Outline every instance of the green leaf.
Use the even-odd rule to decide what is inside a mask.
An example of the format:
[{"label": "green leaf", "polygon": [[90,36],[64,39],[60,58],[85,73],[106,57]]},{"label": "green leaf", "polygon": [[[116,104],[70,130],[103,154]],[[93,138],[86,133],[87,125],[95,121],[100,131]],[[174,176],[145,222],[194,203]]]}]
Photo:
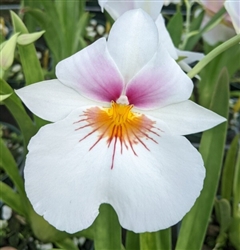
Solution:
[{"label": "green leaf", "polygon": [[[199,149],[204,161],[206,169],[206,176],[201,194],[188,214],[183,219],[177,243],[176,250],[189,249],[199,250],[201,249],[211,213],[220,175],[224,150],[227,128],[227,123],[225,122],[203,133]],[[210,109],[224,117],[228,117],[229,88],[228,83],[229,80],[227,71],[224,69],[219,76],[215,86],[215,90],[212,94],[212,101],[210,107]]]},{"label": "green leaf", "polygon": [[163,230],[157,232],[149,233],[148,232],[146,233],[140,234],[140,250],[170,250],[172,249],[171,244],[171,228]]},{"label": "green leaf", "polygon": [[27,45],[34,42],[40,38],[45,32],[46,31],[42,31],[38,32],[34,32],[29,34],[23,34],[18,37],[17,42],[20,45]]},{"label": "green leaf", "polygon": [[3,47],[0,52],[1,52],[0,62],[0,66],[3,70],[7,70],[12,64],[14,59],[15,48],[17,43],[17,38],[19,35],[19,33],[15,33],[10,39],[5,42]]},{"label": "green leaf", "polygon": [[[42,29],[46,30],[44,37],[50,49],[54,56],[53,68],[60,61],[76,52],[80,49],[82,49],[85,44],[83,42],[83,33],[85,32],[85,28],[89,19],[89,14],[84,12],[85,0],[78,1],[74,1],[70,5],[67,0],[63,0],[61,1],[41,1],[44,8],[44,12],[38,9],[30,7],[25,8],[25,13],[32,15],[35,18]],[[29,6],[33,6],[33,4],[29,4]],[[54,19],[54,22],[51,21]],[[74,22],[71,20],[75,20]]]},{"label": "green leaf", "polygon": [[83,37],[85,33],[85,28],[87,25],[89,21],[90,17],[89,12],[88,14],[87,12],[82,14],[77,24],[76,30],[73,39],[73,44],[71,54],[76,53],[78,50],[83,49],[87,45]]},{"label": "green leaf", "polygon": [[221,187],[221,197],[226,199],[230,201],[231,199],[232,201],[232,195],[233,185],[234,175],[237,158],[237,154],[239,147],[239,143],[240,135],[236,135],[232,142],[228,151],[226,155],[226,159],[224,165],[222,176]]},{"label": "green leaf", "polygon": [[235,250],[240,250],[240,236],[239,238],[240,232],[240,218],[234,218],[230,227],[229,233],[229,237],[231,244],[237,249]]},{"label": "green leaf", "polygon": [[23,201],[21,200],[20,195],[15,192],[6,184],[2,182],[0,182],[0,200],[6,204],[19,214],[25,216],[26,214],[26,212],[23,205]]},{"label": "green leaf", "polygon": [[227,50],[240,42],[240,34],[239,34],[230,39],[217,47],[209,53],[200,61],[194,66],[194,68],[189,71],[188,74],[189,77],[192,78],[196,75],[209,63],[216,57],[226,50]]},{"label": "green leaf", "polygon": [[175,13],[175,14],[170,20],[167,26],[168,31],[172,39],[173,43],[175,47],[178,47],[181,41],[182,32],[183,26],[183,20],[182,15],[180,11],[179,11]]},{"label": "green leaf", "polygon": [[78,232],[71,235],[73,237],[83,237],[93,240],[94,238],[94,230],[95,232],[94,227],[94,225],[93,225],[88,228]]},{"label": "green leaf", "polygon": [[0,94],[12,93],[12,95],[8,98],[3,101],[3,102],[9,110],[13,116],[17,123],[23,135],[25,150],[26,152],[26,148],[28,143],[31,138],[37,131],[37,130],[32,121],[26,112],[20,100],[12,90],[11,88],[4,80],[0,79],[0,86],[1,86],[0,90]]},{"label": "green leaf", "polygon": [[[193,15],[194,18],[191,20],[190,27],[190,32],[195,32],[199,30],[201,26],[203,18],[204,18],[205,12],[205,11],[201,9],[201,11],[198,15],[198,16]],[[190,43],[190,40],[187,41]],[[198,8],[197,12],[199,10]]]},{"label": "green leaf", "polygon": [[58,62],[64,58],[62,54],[64,50],[62,44],[61,40],[62,42],[63,35],[60,29],[56,19],[54,17],[54,22],[51,22],[51,18],[48,14],[43,12],[42,10],[29,7],[25,8],[25,12],[26,16],[30,15],[35,19],[42,29],[46,30],[45,34],[44,32],[44,37],[48,45],[48,46],[52,53],[54,58],[53,66],[55,69],[55,66]]},{"label": "green leaf", "polygon": [[[219,22],[222,18],[224,14],[226,11],[224,7],[222,7],[211,19],[197,34],[189,39],[186,45],[186,46],[182,49],[191,51],[197,43],[201,38],[204,32],[205,33],[211,27],[215,24]],[[202,16],[201,18],[203,18]]]},{"label": "green leaf", "polygon": [[232,218],[231,217],[231,208],[230,203],[229,201],[225,199],[220,199],[222,200],[215,200],[215,205],[214,203],[216,217],[218,222],[220,226],[220,232],[216,240],[216,243],[214,249],[219,249],[225,246],[227,241],[227,232],[231,223]]},{"label": "green leaf", "polygon": [[218,222],[220,226],[220,234],[226,233],[230,225],[231,221],[231,207],[229,201],[226,199],[223,199],[219,200],[215,200],[215,206],[214,204],[216,216]]},{"label": "green leaf", "polygon": [[77,250],[79,249],[70,238],[68,238],[64,239],[65,240],[55,242],[56,245],[62,249],[68,250],[72,249],[70,250]]},{"label": "green leaf", "polygon": [[240,91],[231,91],[230,94],[231,97],[235,97],[234,96],[240,97]]},{"label": "green leaf", "polygon": [[139,234],[135,233],[131,231],[127,231],[126,236],[126,250],[140,250],[140,239]]},{"label": "green leaf", "polygon": [[[235,170],[233,184],[233,217],[236,218],[240,219],[240,147],[238,147],[238,153],[236,165]],[[238,143],[240,143],[239,140]]]},{"label": "green leaf", "polygon": [[44,242],[58,242],[62,241],[69,236],[69,234],[65,232],[61,231],[58,230],[47,222],[43,217],[39,215],[35,212],[29,202],[28,213],[28,220],[30,224],[32,230],[35,236],[40,240]]},{"label": "green leaf", "polygon": [[94,241],[95,250],[120,250],[122,249],[121,240],[121,227],[118,221],[118,218],[114,210],[110,205],[106,204],[102,204],[99,210],[100,212],[97,218],[94,223],[95,228]]},{"label": "green leaf", "polygon": [[1,95],[0,96],[0,102],[6,99],[10,96],[11,96],[12,93],[9,94]]},{"label": "green leaf", "polygon": [[1,157],[0,158],[0,168],[4,169],[4,170],[11,179],[18,190],[22,195],[25,195],[23,181],[18,171],[18,168],[14,159],[12,155],[9,150],[4,143],[4,141],[0,138]]},{"label": "green leaf", "polygon": [[214,91],[215,85],[214,85],[217,80],[220,73],[224,66],[228,69],[229,77],[231,77],[239,68],[240,47],[238,43],[236,45],[232,47],[226,51],[216,57],[204,68],[203,69],[200,74],[201,80],[198,85],[199,89],[199,101],[200,105],[201,105],[208,108],[210,104],[211,99],[211,95]]},{"label": "green leaf", "polygon": [[[24,46],[18,45],[18,49],[24,74],[26,83],[27,85],[38,82],[44,80],[43,72],[39,61],[36,54],[36,50],[33,44],[29,44]],[[22,21],[15,13],[11,11],[11,15],[12,21],[14,28],[15,33],[19,32],[22,34],[28,34],[27,28],[25,26]]]}]

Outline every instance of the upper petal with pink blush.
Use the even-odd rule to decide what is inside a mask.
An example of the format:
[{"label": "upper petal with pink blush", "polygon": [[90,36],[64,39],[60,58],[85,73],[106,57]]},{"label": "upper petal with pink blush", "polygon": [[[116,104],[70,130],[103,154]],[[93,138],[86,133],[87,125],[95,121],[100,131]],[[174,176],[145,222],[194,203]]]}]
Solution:
[{"label": "upper petal with pink blush", "polygon": [[187,100],[190,96],[193,88],[193,84],[190,78],[187,76],[170,56],[163,47],[159,47],[158,51],[149,63],[128,83],[126,90],[126,94],[128,97],[129,102],[138,108],[145,109],[153,109],[158,107],[162,107],[170,104]]},{"label": "upper petal with pink blush", "polygon": [[88,98],[93,99],[97,101],[109,102],[113,100],[117,100],[121,94],[123,89],[123,80],[121,75],[116,65],[110,55],[107,48],[105,38],[102,38],[97,41],[91,45],[70,57],[62,61],[57,65],[56,70],[56,75],[59,80],[64,84],[74,89],[84,96]]}]

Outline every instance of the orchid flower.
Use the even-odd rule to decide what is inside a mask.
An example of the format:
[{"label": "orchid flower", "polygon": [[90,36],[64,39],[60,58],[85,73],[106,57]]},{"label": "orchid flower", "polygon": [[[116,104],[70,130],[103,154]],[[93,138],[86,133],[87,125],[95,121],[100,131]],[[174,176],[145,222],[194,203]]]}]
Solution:
[{"label": "orchid flower", "polygon": [[230,16],[231,19],[236,32],[238,35],[240,32],[240,1],[238,0],[232,1],[234,0],[226,0],[224,4],[225,7],[227,11]]},{"label": "orchid flower", "polygon": [[159,32],[159,41],[164,44],[165,47],[171,55],[173,59],[177,60],[180,56],[184,58],[179,63],[182,69],[187,72],[191,70],[191,67],[187,64],[190,64],[196,61],[200,60],[204,57],[203,53],[194,52],[186,51],[182,51],[175,48],[169,33],[166,28],[164,19],[160,13],[161,10],[164,3],[164,1],[154,1],[142,0],[144,1],[131,0],[126,2],[123,0],[119,1],[109,0],[98,0],[100,7],[101,5],[102,12],[104,8],[112,17],[115,21],[120,16],[126,11],[132,9],[140,8],[147,12],[155,21]]},{"label": "orchid flower", "polygon": [[57,79],[42,81],[15,91],[31,111],[38,116],[53,123],[43,126],[31,140],[28,147],[28,153],[24,172],[26,193],[35,210],[58,229],[72,233],[89,227],[97,217],[100,204],[107,203],[113,207],[118,215],[120,224],[125,228],[136,232],[155,231],[169,227],[179,221],[190,209],[199,195],[202,188],[205,175],[204,163],[200,154],[183,135],[194,133],[208,129],[224,121],[224,118],[188,100],[194,87],[192,81],[169,55],[158,40],[158,32],[155,22],[143,11],[139,9],[126,12],[113,25],[107,41],[104,37],[55,66]]},{"label": "orchid flower", "polygon": [[[235,33],[232,27],[231,19],[228,13],[227,12],[224,16],[223,21],[208,31],[203,34],[203,39],[209,44],[213,46],[219,42],[223,42],[229,39],[235,35]],[[209,22],[212,16],[216,13],[222,8],[224,4],[224,0],[215,1],[207,0],[200,0],[201,5],[202,4],[206,11],[206,13],[204,17],[202,22],[202,26],[203,26]],[[240,5],[238,0],[235,2],[230,1],[231,3],[224,6],[227,8],[226,6],[231,6],[235,4],[236,4]],[[236,12],[237,10],[237,5],[236,7]],[[229,7],[230,9],[233,7]]]}]

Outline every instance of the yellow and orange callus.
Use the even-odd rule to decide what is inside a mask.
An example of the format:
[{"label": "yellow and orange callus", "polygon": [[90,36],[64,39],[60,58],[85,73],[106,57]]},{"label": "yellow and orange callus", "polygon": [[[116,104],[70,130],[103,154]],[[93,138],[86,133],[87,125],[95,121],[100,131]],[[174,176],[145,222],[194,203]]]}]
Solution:
[{"label": "yellow and orange callus", "polygon": [[160,130],[160,129],[154,127],[155,121],[153,121],[143,114],[139,114],[132,111],[133,105],[121,104],[111,101],[111,107],[107,108],[93,107],[86,110],[82,116],[81,114],[82,119],[81,119],[75,123],[87,122],[87,124],[76,129],[79,130],[87,127],[91,127],[92,131],[85,135],[80,141],[81,142],[88,137],[93,134],[97,133],[97,139],[94,143],[89,150],[90,150],[96,146],[98,142],[105,139],[106,141],[106,146],[109,147],[113,142],[113,148],[111,168],[112,169],[114,165],[114,160],[116,152],[116,147],[117,143],[120,143],[120,153],[123,154],[123,148],[127,149],[131,149],[134,155],[137,156],[137,152],[134,150],[134,145],[141,144],[146,150],[150,151],[146,144],[144,139],[149,139],[156,143],[158,142],[150,136],[153,134],[159,136],[157,132],[153,131],[153,128]]}]

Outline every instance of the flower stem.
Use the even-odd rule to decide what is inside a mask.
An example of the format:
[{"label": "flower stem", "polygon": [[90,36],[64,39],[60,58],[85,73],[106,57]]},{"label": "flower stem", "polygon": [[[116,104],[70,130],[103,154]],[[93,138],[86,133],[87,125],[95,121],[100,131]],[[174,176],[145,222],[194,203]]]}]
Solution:
[{"label": "flower stem", "polygon": [[211,61],[217,56],[226,50],[240,42],[240,34],[238,35],[237,35],[220,45],[214,49],[209,53],[200,61],[196,64],[194,68],[188,72],[188,76],[191,78],[192,78],[196,75]]},{"label": "flower stem", "polygon": [[185,38],[183,42],[180,47],[180,49],[183,49],[186,45],[187,42],[189,38],[190,29],[191,17],[191,13],[192,3],[188,2],[190,1],[188,0],[183,1],[185,2],[186,8],[186,15],[185,30]]}]

